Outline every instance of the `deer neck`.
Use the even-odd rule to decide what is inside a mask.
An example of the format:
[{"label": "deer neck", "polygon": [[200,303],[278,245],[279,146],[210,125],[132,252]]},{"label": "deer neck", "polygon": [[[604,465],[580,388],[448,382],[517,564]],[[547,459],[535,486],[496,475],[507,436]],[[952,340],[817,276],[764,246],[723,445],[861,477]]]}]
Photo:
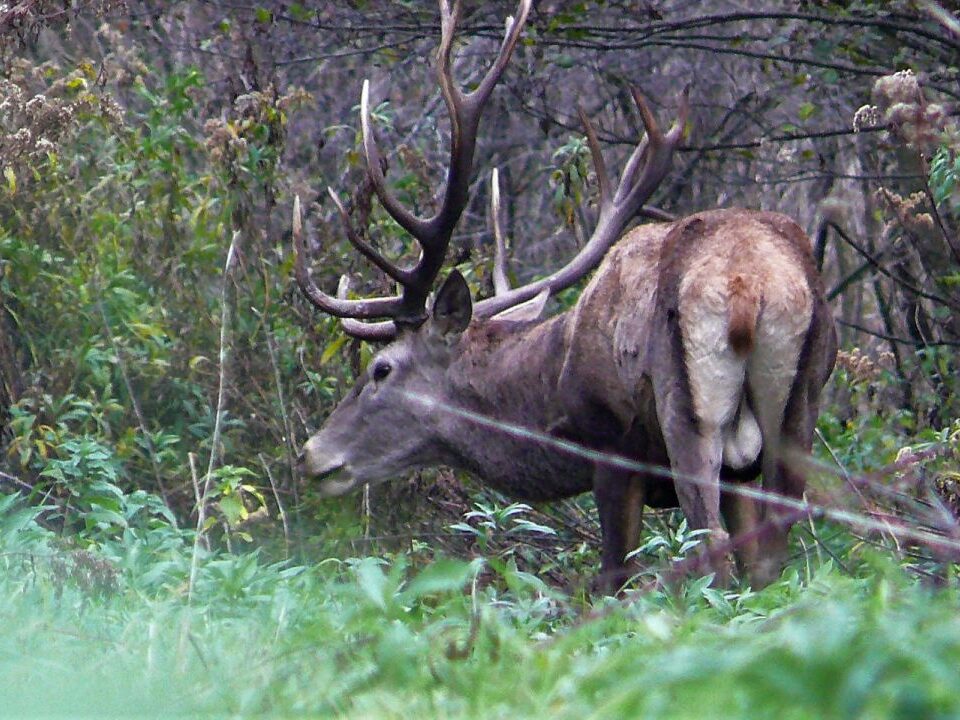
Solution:
[{"label": "deer neck", "polygon": [[454,406],[471,415],[484,417],[485,422],[452,413],[443,425],[448,462],[477,476],[487,484],[516,499],[543,500],[570,496],[590,488],[591,465],[515,430],[520,428],[540,433],[550,433],[565,420],[557,388],[565,353],[567,315],[560,315],[538,323],[523,323],[492,320],[475,323],[461,339],[461,352],[447,374],[446,393]]}]

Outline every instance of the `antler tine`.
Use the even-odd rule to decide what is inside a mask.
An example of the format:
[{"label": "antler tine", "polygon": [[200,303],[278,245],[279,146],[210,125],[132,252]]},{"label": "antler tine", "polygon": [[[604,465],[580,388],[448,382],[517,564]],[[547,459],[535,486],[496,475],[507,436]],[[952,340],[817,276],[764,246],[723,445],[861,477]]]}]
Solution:
[{"label": "antler tine", "polygon": [[[532,0],[519,0],[516,17],[507,18],[504,38],[496,59],[475,89],[466,95],[458,86],[453,78],[451,57],[454,34],[462,12],[461,0],[455,0],[452,9],[448,0],[440,0],[442,36],[437,55],[438,81],[449,112],[451,125],[450,159],[443,197],[436,215],[428,221],[437,250],[445,254],[452,232],[467,202],[478,126],[487,100],[496,84],[500,79],[513,53],[532,6]],[[431,285],[436,274],[429,276],[428,267],[423,267]],[[424,266],[429,265],[427,259],[423,258]]]},{"label": "antler tine", "polygon": [[[364,152],[371,185],[384,208],[402,228],[415,238],[421,247],[420,258],[412,268],[404,269],[388,260],[356,232],[343,204],[333,190],[328,190],[345,228],[348,239],[364,256],[404,288],[398,297],[349,300],[344,292],[332,297],[320,290],[310,277],[302,233],[299,198],[294,203],[295,272],[298,284],[309,300],[320,309],[341,319],[348,334],[367,339],[387,339],[394,336],[401,325],[419,325],[426,317],[426,301],[432,286],[441,269],[453,231],[469,199],[469,185],[479,123],[486,101],[503,72],[516,45],[532,5],[532,0],[519,0],[516,18],[508,18],[504,39],[496,59],[473,92],[466,94],[456,85],[451,69],[451,57],[455,31],[462,11],[461,0],[439,0],[441,20],[441,39],[436,62],[440,87],[450,114],[451,129],[450,156],[445,188],[436,214],[428,218],[420,218],[403,206],[388,188],[371,118],[369,80],[364,81],[361,94],[361,123]],[[354,321],[386,317],[394,319],[386,323],[359,323]]]},{"label": "antler tine", "polygon": [[351,337],[369,342],[388,342],[394,340],[398,334],[398,329],[394,321],[367,322],[343,317],[340,322],[344,333]]},{"label": "antler tine", "polygon": [[520,0],[516,16],[510,16],[506,19],[504,39],[496,60],[475,90],[467,97],[470,101],[482,106],[501,76],[508,63],[522,31],[532,6],[532,0]]},{"label": "antler tine", "polygon": [[[645,140],[635,149],[624,170],[615,197],[615,203],[635,207],[631,215],[640,210],[643,201],[656,187],[668,170],[674,151],[685,135],[687,118],[689,109],[689,85],[682,92],[676,120],[671,129],[664,135],[639,89],[635,87],[631,88],[632,95],[640,113],[646,132]],[[640,179],[636,179],[637,172],[642,172]],[[636,198],[642,198],[637,205]]]},{"label": "antler tine", "polygon": [[348,240],[369,260],[380,269],[389,277],[402,285],[409,280],[409,272],[393,264],[361,237],[359,235],[354,227],[349,214],[334,190],[328,186],[328,193],[337,208],[342,223]]},{"label": "antler tine", "polygon": [[306,262],[307,255],[302,230],[302,218],[299,194],[294,199],[292,229],[295,252],[295,274],[299,286],[309,301],[322,311],[339,318],[367,319],[389,317],[399,310],[401,302],[400,297],[353,300],[331,296],[321,291],[312,278]]},{"label": "antler tine", "polygon": [[581,113],[597,173],[601,197],[600,210],[596,226],[589,240],[575,257],[563,267],[544,278],[477,303],[474,307],[474,317],[488,317],[532,298],[545,290],[554,293],[571,285],[584,276],[598,264],[634,215],[641,210],[643,203],[654,191],[668,170],[673,153],[684,136],[688,103],[685,89],[678,113],[677,124],[665,135],[660,131],[651,111],[638,93],[634,93],[647,131],[646,136],[629,159],[616,189],[611,197],[609,180],[592,124]]},{"label": "antler tine", "polygon": [[520,0],[516,16],[507,18],[504,38],[496,59],[475,89],[465,95],[454,81],[450,60],[453,34],[461,13],[461,3],[457,0],[450,11],[448,0],[441,0],[443,35],[437,58],[437,68],[440,84],[450,114],[452,127],[451,148],[451,157],[444,196],[440,209],[432,220],[443,230],[450,221],[456,222],[467,200],[467,194],[478,125],[486,102],[495,86],[500,79],[513,53],[532,6],[532,0]]},{"label": "antler tine", "polygon": [[494,265],[492,276],[495,295],[500,295],[509,291],[510,287],[506,269],[506,241],[502,231],[500,219],[501,207],[500,198],[499,175],[498,169],[494,168],[491,175],[491,216],[495,245]]},{"label": "antler tine", "polygon": [[578,112],[586,134],[591,155],[597,177],[599,187],[600,201],[601,205],[606,203],[611,199],[610,190],[610,180],[607,171],[606,164],[601,151],[593,125],[582,106],[578,105]]},{"label": "antler tine", "polygon": [[[394,339],[397,334],[397,326],[391,321],[369,322],[348,318],[341,318],[340,323],[345,334],[354,338],[371,342],[384,342]],[[344,274],[340,279],[337,292],[337,298],[343,300],[348,297],[349,287],[349,278]]]},{"label": "antler tine", "polygon": [[414,215],[400,203],[387,187],[381,163],[381,158],[372,128],[369,104],[369,80],[365,79],[362,86],[361,97],[361,119],[362,137],[368,175],[371,181],[375,192],[386,210],[403,229],[418,239],[427,233],[427,223]]},{"label": "antler tine", "polygon": [[[448,0],[440,0],[441,26],[441,40],[436,53],[436,69],[438,82],[449,110],[451,123],[456,123],[459,118],[459,113],[454,111],[454,107],[462,101],[462,93],[453,81],[451,69],[451,56],[455,31],[460,19],[462,8],[460,0],[456,0],[452,9]],[[454,136],[459,131],[454,127]]]},{"label": "antler tine", "polygon": [[642,139],[634,149],[624,167],[617,195],[614,199],[615,202],[623,202],[622,192],[632,187],[632,180],[639,168],[643,166],[647,153],[651,136],[662,138],[662,134],[651,111],[637,88],[631,86],[631,94],[639,112],[645,133]]}]

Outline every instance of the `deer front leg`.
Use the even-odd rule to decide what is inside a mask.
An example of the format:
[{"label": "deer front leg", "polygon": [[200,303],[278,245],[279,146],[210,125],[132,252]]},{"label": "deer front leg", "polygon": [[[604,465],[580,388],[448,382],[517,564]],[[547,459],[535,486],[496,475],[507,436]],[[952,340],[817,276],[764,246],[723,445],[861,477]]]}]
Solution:
[{"label": "deer front leg", "polygon": [[631,573],[625,560],[626,554],[637,546],[639,540],[645,493],[645,484],[642,476],[608,466],[599,465],[595,468],[593,489],[601,527],[602,538],[600,588],[612,594],[619,590],[630,578]]},{"label": "deer front leg", "polygon": [[690,528],[710,530],[704,550],[707,557],[709,567],[715,574],[715,584],[722,586],[729,585],[732,570],[729,555],[729,535],[721,523],[719,473],[722,454],[722,441],[719,431],[702,436],[694,430],[689,432],[677,433],[673,439],[667,443],[679,503]]}]

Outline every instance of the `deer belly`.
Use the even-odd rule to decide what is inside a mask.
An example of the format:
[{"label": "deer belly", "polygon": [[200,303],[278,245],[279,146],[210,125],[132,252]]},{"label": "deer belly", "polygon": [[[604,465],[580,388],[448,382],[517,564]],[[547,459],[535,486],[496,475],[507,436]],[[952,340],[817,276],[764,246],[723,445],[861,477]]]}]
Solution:
[{"label": "deer belly", "polygon": [[592,464],[552,448],[548,451],[532,446],[518,452],[515,458],[504,457],[510,463],[497,468],[499,472],[485,474],[482,478],[486,484],[516,500],[540,502],[567,498],[591,490],[593,471]]}]

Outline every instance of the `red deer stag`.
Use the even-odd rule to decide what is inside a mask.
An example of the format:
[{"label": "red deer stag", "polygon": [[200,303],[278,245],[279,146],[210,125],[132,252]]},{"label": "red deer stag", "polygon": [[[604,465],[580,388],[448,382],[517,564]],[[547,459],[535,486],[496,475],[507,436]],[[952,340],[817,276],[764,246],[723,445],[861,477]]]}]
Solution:
[{"label": "red deer stag", "polygon": [[[791,451],[809,452],[820,392],[835,363],[835,329],[811,255],[809,240],[795,223],[779,214],[732,209],[703,212],[675,222],[644,225],[620,236],[665,175],[684,131],[687,104],[684,96],[675,126],[664,134],[639,93],[635,98],[647,135],[628,160],[618,185],[611,184],[592,125],[581,113],[599,184],[599,217],[590,240],[569,264],[547,277],[519,288],[505,288],[500,272],[495,296],[475,303],[461,274],[451,271],[427,313],[427,299],[443,263],[451,235],[466,204],[478,125],[483,107],[514,49],[532,2],[521,0],[494,64],[473,92],[464,95],[451,76],[451,48],[460,6],[440,0],[442,30],[437,59],[438,80],[451,118],[451,151],[446,186],[435,215],[424,220],[405,209],[387,187],[370,120],[368,83],[364,83],[361,106],[363,139],[370,182],[383,207],[422,247],[420,259],[412,268],[399,268],[358,235],[333,191],[349,239],[365,257],[403,288],[393,298],[347,299],[344,279],[336,297],[320,291],[309,275],[297,200],[293,217],[297,281],[313,305],[341,319],[346,332],[362,339],[392,342],[375,355],[362,378],[302,449],[301,465],[304,475],[321,478],[320,492],[332,496],[395,477],[411,469],[440,463],[464,469],[510,497],[543,501],[594,491],[602,530],[601,578],[616,589],[629,575],[624,556],[637,543],[643,506],[680,506],[692,527],[709,529],[714,544],[742,534],[735,548],[738,564],[759,585],[777,577],[784,557],[791,518],[782,508],[721,491],[720,479],[750,481],[762,471],[764,490],[796,498],[803,492],[804,478],[789,461]],[[550,434],[596,450],[672,469],[674,482],[560,451],[470,418],[471,414]],[[545,299],[600,267],[572,310],[542,320]],[[727,554],[713,564],[722,582],[730,571]],[[454,407],[466,414],[424,409],[424,396],[437,408]],[[770,523],[763,534],[755,531],[761,521]]]}]

